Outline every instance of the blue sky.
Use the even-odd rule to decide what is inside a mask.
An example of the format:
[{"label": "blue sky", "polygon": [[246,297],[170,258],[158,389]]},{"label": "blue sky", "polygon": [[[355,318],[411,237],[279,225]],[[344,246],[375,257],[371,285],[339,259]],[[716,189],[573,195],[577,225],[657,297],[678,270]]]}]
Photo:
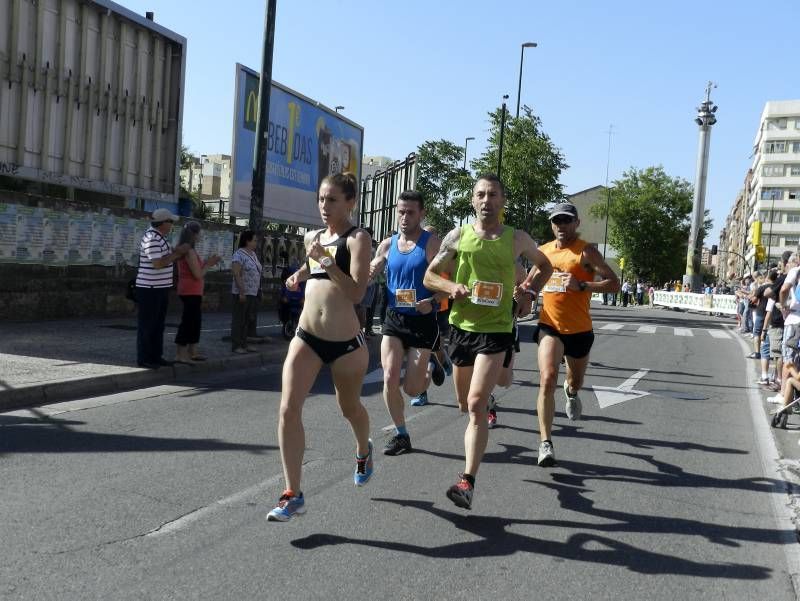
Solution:
[{"label": "blue sky", "polygon": [[[521,42],[535,41],[540,47],[526,50],[521,100],[542,117],[544,129],[563,152],[570,167],[561,177],[568,194],[605,182],[609,123],[614,125],[610,173],[612,180],[630,166],[663,165],[668,173],[694,182],[698,127],[692,121],[709,79],[719,84],[711,97],[719,106],[711,141],[710,168],[706,205],[714,219],[714,242],[750,163],[751,147],[765,101],[800,98],[797,45],[800,4],[797,0],[774,0],[762,6],[741,0],[700,3],[681,0],[657,1],[432,1],[278,0],[273,78],[329,106],[345,105],[344,114],[365,128],[364,154],[402,158],[427,139],[446,138],[462,145],[466,135],[477,138],[469,147],[470,159],[483,149],[487,132],[486,113],[501,103],[502,94],[508,94],[511,111],[515,108]],[[136,12],[155,11],[156,22],[188,38],[184,139],[194,153],[230,153],[235,62],[259,69],[265,1],[233,0],[223,3],[206,0],[122,0],[122,4]]]}]

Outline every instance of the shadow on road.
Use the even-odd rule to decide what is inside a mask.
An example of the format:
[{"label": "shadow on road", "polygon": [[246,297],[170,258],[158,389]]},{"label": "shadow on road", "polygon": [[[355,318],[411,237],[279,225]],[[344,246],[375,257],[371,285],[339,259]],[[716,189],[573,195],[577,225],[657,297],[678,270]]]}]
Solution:
[{"label": "shadow on road", "polygon": [[[480,538],[476,541],[467,541],[432,547],[398,542],[346,537],[320,533],[291,541],[295,548],[309,550],[330,546],[349,544],[419,555],[426,557],[462,559],[511,556],[519,551],[570,560],[626,567],[632,571],[643,574],[670,574],[745,580],[759,580],[769,578],[772,573],[772,568],[750,564],[699,562],[672,555],[645,550],[608,537],[586,532],[575,532],[564,542],[527,536],[506,529],[510,526],[527,525],[545,525],[563,528],[583,528],[582,524],[566,521],[549,521],[483,516],[468,516],[436,507],[429,501],[376,498],[372,500],[418,509],[450,522],[458,529]],[[784,533],[774,530],[763,530],[720,526],[687,520],[660,519],[616,512],[623,519],[618,531],[653,532],[672,532],[679,534],[707,536],[710,540],[728,545],[737,541],[763,541],[778,544]],[[589,525],[589,527],[614,531],[618,524],[601,526]],[[593,513],[592,503],[582,507]],[[669,531],[670,524],[676,525]]]}]

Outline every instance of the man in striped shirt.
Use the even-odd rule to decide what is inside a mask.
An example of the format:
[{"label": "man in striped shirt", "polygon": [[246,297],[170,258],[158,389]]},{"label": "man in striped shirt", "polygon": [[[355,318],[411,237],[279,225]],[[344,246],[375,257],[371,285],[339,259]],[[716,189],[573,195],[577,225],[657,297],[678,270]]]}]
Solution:
[{"label": "man in striped shirt", "polygon": [[137,365],[144,368],[155,369],[172,363],[163,358],[163,334],[170,290],[173,284],[173,263],[183,256],[189,249],[189,244],[184,244],[172,251],[167,238],[173,225],[180,217],[161,207],[153,212],[151,218],[151,226],[144,234],[140,243],[139,264],[136,280],[136,301],[138,305]]}]

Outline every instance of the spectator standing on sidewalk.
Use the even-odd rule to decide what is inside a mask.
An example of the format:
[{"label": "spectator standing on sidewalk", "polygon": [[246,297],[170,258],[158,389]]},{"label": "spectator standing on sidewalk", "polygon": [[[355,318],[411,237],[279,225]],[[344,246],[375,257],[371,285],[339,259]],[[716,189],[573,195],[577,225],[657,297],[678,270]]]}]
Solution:
[{"label": "spectator standing on sidewalk", "polygon": [[187,244],[189,248],[188,252],[177,262],[178,272],[178,281],[177,292],[183,304],[182,318],[175,338],[176,350],[176,362],[192,364],[197,361],[202,361],[207,358],[199,354],[197,347],[200,337],[202,318],[202,301],[204,289],[204,278],[207,271],[219,263],[220,257],[215,254],[211,256],[205,261],[200,258],[195,247],[201,236],[201,224],[195,221],[190,221],[183,226],[179,240],[179,245]]},{"label": "spectator standing on sidewalk", "polygon": [[636,302],[639,307],[644,306],[644,285],[642,281],[638,280],[636,284]]},{"label": "spectator standing on sidewalk", "polygon": [[187,244],[180,245],[173,251],[167,239],[173,225],[179,218],[165,208],[155,209],[151,216],[151,227],[146,230],[140,242],[139,259],[136,281],[136,300],[138,308],[137,351],[137,366],[146,368],[155,369],[172,363],[163,358],[163,336],[170,289],[173,285],[173,264],[190,250]]},{"label": "spectator standing on sidewalk", "polygon": [[654,286],[651,282],[649,285],[648,292],[648,300],[649,308],[654,308],[654,298],[655,290]]},{"label": "spectator standing on sidewalk", "polygon": [[621,288],[622,296],[622,306],[627,307],[629,302],[630,296],[630,285],[628,281],[624,281]]},{"label": "spectator standing on sidewalk", "polygon": [[750,298],[751,303],[754,305],[753,346],[754,350],[747,358],[761,359],[761,345],[763,341],[762,334],[766,312],[767,297],[764,294],[765,290],[772,285],[769,282],[765,283],[761,283]]},{"label": "spectator standing on sidewalk", "polygon": [[258,241],[255,232],[251,230],[245,230],[240,234],[239,246],[232,259],[232,271],[233,277],[232,290],[233,298],[231,336],[232,352],[240,354],[251,352],[256,352],[256,348],[248,345],[247,340],[249,323],[255,319],[260,299],[260,291],[262,266],[256,254],[256,249]]}]

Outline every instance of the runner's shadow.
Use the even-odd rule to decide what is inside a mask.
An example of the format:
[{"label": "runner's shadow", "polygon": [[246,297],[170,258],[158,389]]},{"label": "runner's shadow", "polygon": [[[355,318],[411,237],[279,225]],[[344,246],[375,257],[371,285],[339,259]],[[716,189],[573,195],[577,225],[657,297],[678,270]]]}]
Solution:
[{"label": "runner's shadow", "polygon": [[541,521],[510,518],[473,515],[469,516],[438,508],[428,501],[376,498],[372,500],[418,509],[449,522],[460,531],[479,537],[478,541],[468,541],[430,547],[407,543],[365,539],[318,533],[291,541],[292,546],[305,550],[345,544],[358,545],[434,558],[473,559],[492,557],[506,557],[522,552],[570,560],[624,567],[641,574],[670,574],[746,580],[761,580],[771,577],[771,568],[754,565],[725,563],[704,563],[638,548],[611,538],[582,532],[573,534],[563,543],[552,539],[542,539],[518,533],[519,528],[509,531],[508,526],[538,526]]},{"label": "runner's shadow", "polygon": [[[502,442],[496,443],[506,449],[500,452],[494,452],[488,451],[484,455],[481,463],[499,463],[523,465],[533,465],[536,461],[533,448],[509,444]],[[458,461],[463,463],[464,459],[464,454],[455,454],[432,451],[415,447],[413,453],[418,454],[422,454],[440,458]]]}]

